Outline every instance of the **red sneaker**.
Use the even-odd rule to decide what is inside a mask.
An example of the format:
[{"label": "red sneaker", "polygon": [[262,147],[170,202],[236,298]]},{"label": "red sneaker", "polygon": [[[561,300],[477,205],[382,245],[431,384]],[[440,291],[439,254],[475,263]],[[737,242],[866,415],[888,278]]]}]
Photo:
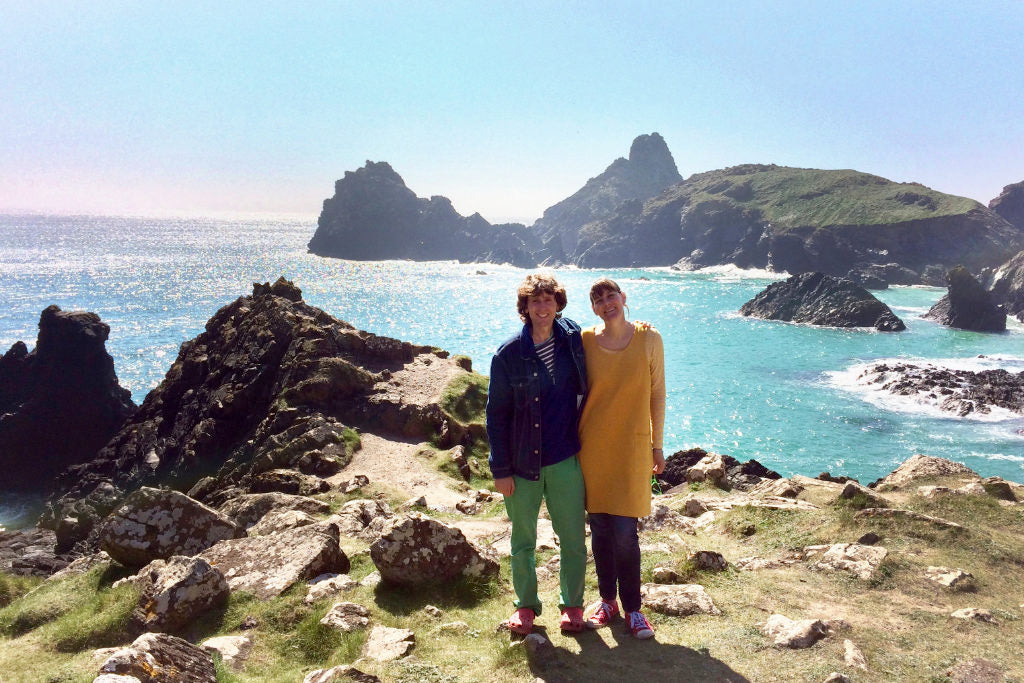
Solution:
[{"label": "red sneaker", "polygon": [[581,607],[568,607],[562,609],[561,613],[560,626],[561,631],[567,633],[574,633],[584,631],[584,626],[583,611]]},{"label": "red sneaker", "polygon": [[628,613],[626,618],[629,630],[633,636],[639,639],[648,639],[654,636],[654,631],[653,627],[644,615],[639,611]]},{"label": "red sneaker", "polygon": [[589,607],[587,611],[592,613],[586,622],[587,628],[596,629],[607,625],[620,614],[617,602],[613,599],[610,603],[602,599]]},{"label": "red sneaker", "polygon": [[535,612],[530,608],[524,607],[518,609],[508,618],[507,623],[510,630],[514,633],[521,635],[527,635],[532,631],[535,618]]}]

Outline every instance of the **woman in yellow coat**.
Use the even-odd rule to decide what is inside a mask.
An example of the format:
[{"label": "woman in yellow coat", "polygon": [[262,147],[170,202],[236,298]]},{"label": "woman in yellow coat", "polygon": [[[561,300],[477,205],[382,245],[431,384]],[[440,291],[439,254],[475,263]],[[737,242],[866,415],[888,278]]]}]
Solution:
[{"label": "woman in yellow coat", "polygon": [[593,310],[603,323],[581,332],[590,391],[580,420],[581,448],[579,458],[586,489],[586,506],[592,534],[592,547],[601,599],[589,607],[587,625],[594,629],[608,624],[620,614],[615,594],[622,600],[627,630],[640,639],[653,637],[654,629],[640,610],[640,554],[637,522],[651,513],[651,476],[662,472],[665,464],[662,445],[665,405],[664,354],[660,334],[651,326],[626,320],[626,295],[614,281],[603,277],[595,282],[589,291]]}]

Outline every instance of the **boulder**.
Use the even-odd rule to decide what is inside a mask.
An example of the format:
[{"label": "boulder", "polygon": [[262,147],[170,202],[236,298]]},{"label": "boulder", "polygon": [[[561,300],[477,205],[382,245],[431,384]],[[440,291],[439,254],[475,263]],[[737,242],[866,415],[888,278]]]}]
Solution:
[{"label": "boulder", "polygon": [[852,679],[848,676],[842,673],[833,671],[824,679],[822,683],[852,683]]},{"label": "boulder", "polygon": [[380,536],[370,547],[371,558],[379,571],[383,580],[395,584],[412,586],[447,581],[459,575],[469,577],[488,577],[498,574],[499,565],[489,552],[479,548],[466,539],[461,531],[418,513],[411,513],[405,516],[392,518],[383,529]]},{"label": "boulder", "polygon": [[1024,251],[1021,251],[999,267],[994,274],[991,289],[991,294],[994,302],[1002,305],[1008,314],[1015,315],[1020,320],[1024,320]]},{"label": "boulder", "polygon": [[223,574],[203,559],[177,556],[164,560],[155,560],[141,570],[133,582],[142,591],[131,618],[133,626],[139,631],[175,633],[189,625],[198,617],[210,610],[224,605],[229,597],[230,591]]},{"label": "boulder", "polygon": [[868,671],[867,661],[862,651],[849,639],[843,640],[844,654],[844,662],[847,667],[860,669],[864,671]]},{"label": "boulder", "polygon": [[263,517],[254,525],[248,529],[248,536],[260,536],[269,535],[292,529],[317,523],[320,520],[301,510],[277,510],[269,513]]},{"label": "boulder", "polygon": [[972,620],[989,623],[997,624],[998,622],[989,610],[972,607],[968,607],[957,610],[951,613],[950,617],[967,621]]},{"label": "boulder", "polygon": [[358,683],[380,683],[380,679],[373,675],[365,673],[349,665],[340,665],[327,669],[321,669],[315,670],[307,674],[303,679],[303,683],[330,683],[344,680],[355,681]]},{"label": "boulder", "polygon": [[780,614],[772,614],[762,628],[762,632],[771,639],[775,646],[796,649],[809,648],[819,640],[827,636],[829,632],[828,626],[824,621],[816,619],[792,620]]},{"label": "boulder", "polygon": [[1016,498],[1011,483],[999,477],[990,477],[984,479],[980,482],[987,494],[1001,500],[1012,501],[1016,502]]},{"label": "boulder", "polygon": [[840,543],[829,546],[820,559],[811,568],[822,570],[841,571],[850,572],[862,580],[868,580],[872,578],[883,560],[888,556],[888,551],[884,547],[864,545],[856,543]]},{"label": "boulder", "polygon": [[143,633],[128,647],[117,651],[106,660],[100,669],[100,674],[116,674],[135,677],[142,683],[216,683],[217,678],[212,657],[201,649],[178,637],[161,633]]},{"label": "boulder", "polygon": [[721,487],[725,484],[726,472],[726,466],[721,454],[708,454],[693,466],[686,471],[686,478],[687,482],[701,482],[706,481],[716,486]]},{"label": "boulder", "polygon": [[974,576],[964,570],[938,566],[928,566],[925,571],[924,575],[926,579],[946,588],[957,591],[969,591],[974,589]]},{"label": "boulder", "polygon": [[415,635],[411,630],[381,626],[375,626],[371,631],[364,645],[362,653],[364,657],[381,662],[386,662],[395,660],[405,656],[415,647]]},{"label": "boulder", "polygon": [[881,331],[900,331],[905,329],[904,323],[883,303],[863,288],[844,278],[836,278],[820,272],[808,272],[793,276],[785,281],[772,284],[740,308],[740,314],[770,320],[779,320],[836,327],[872,327]]},{"label": "boulder", "polygon": [[200,643],[200,647],[212,655],[217,653],[225,665],[235,670],[240,670],[248,658],[253,642],[249,636],[243,635],[235,635],[210,638]]},{"label": "boulder", "polygon": [[916,454],[905,461],[891,473],[873,483],[870,487],[883,491],[889,487],[896,488],[904,486],[917,479],[953,475],[967,475],[978,476],[971,469],[964,465],[947,459],[931,456]]},{"label": "boulder", "polygon": [[991,294],[961,265],[947,272],[948,293],[934,305],[923,317],[934,320],[946,326],[973,331],[990,332],[1001,332],[1006,330],[1006,311],[994,302]]},{"label": "boulder", "polygon": [[[766,479],[778,479],[781,475],[765,467],[754,459],[743,463],[727,455],[721,455],[726,471],[726,483],[723,488],[747,491]],[[658,477],[658,482],[665,491],[687,482],[687,472],[709,454],[703,449],[697,447],[677,452],[667,458],[665,469]]]},{"label": "boulder", "polygon": [[330,506],[323,502],[303,496],[273,492],[241,495],[230,500],[220,507],[220,512],[240,526],[247,529],[253,526],[265,516],[272,512],[299,511],[311,515],[325,515],[330,513]]},{"label": "boulder", "polygon": [[700,499],[693,497],[687,497],[684,503],[683,514],[688,517],[698,517],[708,511],[707,505]]},{"label": "boulder", "polygon": [[352,493],[361,489],[369,484],[369,478],[365,475],[360,474],[338,485],[338,490],[343,494],[347,494]]},{"label": "boulder", "polygon": [[224,574],[232,591],[247,591],[262,599],[278,596],[297,582],[310,579],[327,572],[346,573],[349,569],[349,559],[339,546],[339,530],[333,523],[318,523],[267,536],[254,537],[222,541],[200,555]]},{"label": "boulder", "polygon": [[277,492],[296,495],[309,496],[328,491],[331,486],[325,481],[317,477],[304,474],[293,469],[273,469],[256,475],[249,485],[249,490],[254,493]]},{"label": "boulder", "polygon": [[349,502],[342,506],[336,517],[339,528],[344,535],[368,538],[376,538],[388,520],[395,516],[386,502],[374,499],[357,499]]},{"label": "boulder", "polygon": [[16,575],[47,577],[66,568],[75,559],[75,555],[58,551],[56,534],[51,530],[29,527],[29,528],[6,531],[0,530],[0,571]]},{"label": "boulder", "polygon": [[111,329],[94,313],[62,310],[53,304],[41,312],[36,346],[30,353],[20,340],[0,357],[0,471],[4,471],[4,490],[46,491],[52,487],[56,476],[65,468],[92,459],[137,409],[128,390],[119,385],[112,358],[104,347]]},{"label": "boulder", "polygon": [[653,611],[671,616],[684,616],[699,614],[721,615],[722,613],[715,605],[703,586],[692,584],[664,585],[648,583],[642,585],[641,590],[643,604]]},{"label": "boulder", "polygon": [[690,554],[687,561],[696,569],[704,571],[723,571],[727,568],[729,564],[722,554],[715,551],[701,550]]},{"label": "boulder", "polygon": [[366,607],[352,602],[339,602],[334,604],[324,617],[318,622],[345,633],[357,630],[363,630],[368,628],[370,612]]},{"label": "boulder", "polygon": [[100,546],[116,561],[129,566],[143,566],[156,559],[164,559],[174,555],[193,556],[222,540],[238,538],[245,535],[244,531],[231,521],[214,510],[179,492],[143,487],[128,497],[122,505],[105,520],[100,531]]},{"label": "boulder", "polygon": [[795,499],[804,491],[804,486],[794,480],[786,478],[780,478],[778,479],[766,479],[750,490],[750,494],[757,497],[773,497]]},{"label": "boulder", "polygon": [[309,586],[304,602],[307,604],[311,604],[320,600],[355,588],[359,584],[346,574],[323,574],[316,577],[309,582]]},{"label": "boulder", "polygon": [[886,499],[870,489],[852,481],[848,481],[843,485],[843,489],[839,493],[835,502],[848,501],[859,499],[863,501],[868,505],[872,507],[888,507],[889,503]]}]

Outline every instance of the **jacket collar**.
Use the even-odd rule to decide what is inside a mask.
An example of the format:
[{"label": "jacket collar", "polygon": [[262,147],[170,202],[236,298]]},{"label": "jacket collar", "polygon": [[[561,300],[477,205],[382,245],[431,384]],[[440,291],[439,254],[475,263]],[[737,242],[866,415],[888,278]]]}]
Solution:
[{"label": "jacket collar", "polygon": [[[533,351],[534,345],[531,334],[532,327],[529,323],[524,325],[520,335],[520,353],[522,358],[527,358],[533,355]],[[575,333],[574,329],[566,323],[564,318],[557,318],[553,324],[553,333],[556,339],[559,340],[566,338],[570,335]]]}]

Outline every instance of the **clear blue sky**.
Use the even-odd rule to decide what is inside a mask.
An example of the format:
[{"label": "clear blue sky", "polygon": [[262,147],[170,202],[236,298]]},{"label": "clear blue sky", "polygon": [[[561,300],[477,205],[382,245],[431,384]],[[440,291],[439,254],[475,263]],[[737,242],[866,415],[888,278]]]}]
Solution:
[{"label": "clear blue sky", "polygon": [[289,212],[317,214],[335,179],[369,160],[388,160],[418,195],[446,194],[463,215],[478,211],[491,221],[533,219],[626,153],[634,136],[658,130],[665,138],[683,175],[752,161],[815,168],[852,168],[988,202],[1007,184],[1024,180],[1024,1],[688,2],[228,2],[64,2],[0,0],[0,211],[71,212]]}]

